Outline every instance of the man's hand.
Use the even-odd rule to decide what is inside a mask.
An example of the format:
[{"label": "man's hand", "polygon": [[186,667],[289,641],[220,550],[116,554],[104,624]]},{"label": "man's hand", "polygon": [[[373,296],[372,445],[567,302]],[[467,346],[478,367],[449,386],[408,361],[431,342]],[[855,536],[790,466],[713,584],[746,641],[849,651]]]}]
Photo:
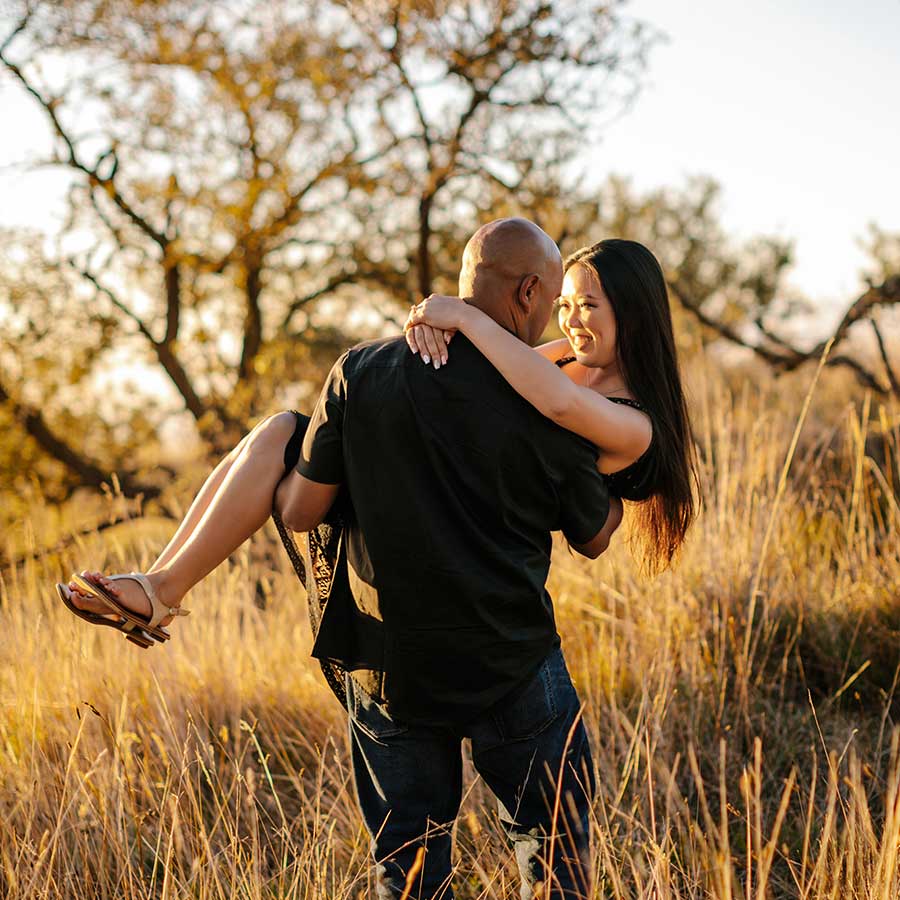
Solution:
[{"label": "man's hand", "polygon": [[578,545],[570,544],[573,549],[580,554],[592,559],[596,559],[608,548],[611,537],[623,520],[624,509],[622,500],[617,497],[609,497],[609,513],[602,529],[595,537],[585,544]]},{"label": "man's hand", "polygon": [[294,532],[303,532],[310,531],[322,522],[334,502],[340,486],[323,484],[309,480],[295,470],[283,479],[276,488],[274,507],[286,526]]}]

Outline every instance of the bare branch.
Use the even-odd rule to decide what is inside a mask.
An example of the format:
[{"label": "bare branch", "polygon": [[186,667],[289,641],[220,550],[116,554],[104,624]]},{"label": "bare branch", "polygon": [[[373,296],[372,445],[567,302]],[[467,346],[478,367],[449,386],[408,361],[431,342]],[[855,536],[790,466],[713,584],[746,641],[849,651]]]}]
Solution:
[{"label": "bare branch", "polygon": [[[96,275],[70,261],[76,271],[89,282],[112,303],[114,307],[118,310],[137,326],[139,331],[149,342],[159,362],[183,399],[186,407],[196,420],[200,420],[209,410],[208,406],[195,390],[187,372],[176,355],[174,349],[174,338],[160,341],[155,338],[147,325],[109,288],[101,283]],[[168,272],[176,271],[173,266]]]},{"label": "bare branch", "polygon": [[70,258],[68,264],[85,279],[92,284],[97,292],[103,294],[112,304],[118,310],[128,319],[136,325],[139,331],[154,347],[157,343],[145,322],[122,302],[114,292],[100,282],[94,273],[76,264],[75,260]]},{"label": "bare branch", "polygon": [[[802,350],[766,329],[761,329],[765,337],[779,345],[777,351],[762,345],[748,341],[729,325],[719,321],[701,309],[701,305],[695,302],[684,285],[674,278],[668,286],[684,307],[702,323],[729,341],[752,351],[781,372],[793,371],[805,363],[820,356],[829,341],[825,339],[809,350]],[[850,328],[856,322],[868,318],[877,306],[900,302],[900,276],[893,276],[879,286],[872,286],[851,304],[835,331],[833,338],[835,345],[845,339]],[[827,361],[826,366],[851,368],[861,383],[882,395],[898,391],[897,379],[887,364],[891,387],[886,387],[877,377],[858,360],[846,355],[833,355]],[[883,349],[883,342],[879,341],[884,359],[887,365],[886,353]],[[876,336],[880,336],[875,323]]]},{"label": "bare branch", "polygon": [[[132,207],[115,186],[114,178],[117,165],[104,177],[97,172],[97,166],[91,167],[82,162],[78,157],[73,140],[65,129],[56,113],[57,99],[48,99],[29,81],[19,66],[10,61],[0,50],[0,60],[23,87],[39,104],[48,117],[55,133],[66,147],[66,157],[60,162],[86,175],[92,188],[101,188],[126,217],[160,247],[164,249],[168,241],[165,235],[158,231]],[[108,151],[99,158],[101,162],[111,151]]]},{"label": "bare branch", "polygon": [[869,320],[874,332],[882,361],[893,392],[900,397],[900,381],[893,369],[888,356],[885,342],[878,324],[876,320],[873,318]]},{"label": "bare branch", "polygon": [[401,8],[399,4],[394,7],[393,24],[395,40],[389,51],[389,55],[396,68],[402,83],[411,98],[422,129],[422,140],[425,146],[430,162],[432,158],[432,142],[430,126],[427,119],[417,90],[410,79],[403,63],[401,46],[400,13]]},{"label": "bare branch", "polygon": [[[15,419],[47,454],[61,463],[76,476],[83,486],[98,488],[109,482],[112,473],[105,470],[96,462],[77,452],[63,439],[53,432],[40,411],[32,408],[14,398],[4,385],[0,382],[0,402],[8,403]],[[148,498],[157,496],[161,491],[157,487],[136,482],[130,473],[122,472],[117,474],[123,493],[130,497],[142,495]]]},{"label": "bare branch", "polygon": [[[850,305],[834,333],[835,346],[845,337],[850,327],[856,322],[869,316],[876,306],[900,302],[900,275],[890,278],[879,286],[872,286]],[[795,358],[784,365],[787,371],[798,367],[811,358],[820,356],[828,341],[823,341],[807,352],[795,350]]]},{"label": "bare branch", "polygon": [[762,346],[749,343],[735,330],[731,326],[719,321],[704,311],[701,306],[690,295],[688,289],[676,279],[669,282],[669,289],[675,294],[682,306],[693,314],[700,322],[731,342],[749,349],[774,366],[781,367],[789,360],[786,356]]},{"label": "bare branch", "polygon": [[5,38],[2,44],[0,44],[0,59],[12,42],[27,26],[30,16],[26,14],[20,21],[10,34]]},{"label": "bare branch", "polygon": [[346,272],[330,278],[323,286],[308,294],[295,299],[290,305],[284,317],[280,331],[289,332],[294,317],[302,308],[342,286],[353,282],[361,277],[357,272]]}]

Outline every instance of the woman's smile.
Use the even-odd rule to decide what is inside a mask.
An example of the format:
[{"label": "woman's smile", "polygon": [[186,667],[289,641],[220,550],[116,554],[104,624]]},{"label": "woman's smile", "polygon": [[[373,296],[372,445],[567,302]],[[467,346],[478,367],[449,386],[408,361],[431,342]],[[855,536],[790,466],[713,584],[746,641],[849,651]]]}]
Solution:
[{"label": "woman's smile", "polygon": [[574,350],[582,353],[587,352],[589,347],[593,340],[590,334],[570,332],[568,336]]},{"label": "woman's smile", "polygon": [[558,302],[559,324],[579,362],[592,367],[606,367],[616,360],[616,323],[612,306],[595,274],[585,266],[575,265],[566,273]]}]

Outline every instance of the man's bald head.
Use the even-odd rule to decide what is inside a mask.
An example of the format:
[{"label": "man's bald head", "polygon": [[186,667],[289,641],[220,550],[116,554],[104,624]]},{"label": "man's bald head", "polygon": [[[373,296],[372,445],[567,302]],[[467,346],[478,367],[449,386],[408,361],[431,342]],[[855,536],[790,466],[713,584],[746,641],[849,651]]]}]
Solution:
[{"label": "man's bald head", "polygon": [[535,224],[523,218],[506,218],[490,222],[478,229],[465,247],[459,281],[459,295],[488,314],[500,324],[531,345],[536,343],[549,321],[553,302],[559,294],[562,280],[562,262],[558,248],[549,236]]}]

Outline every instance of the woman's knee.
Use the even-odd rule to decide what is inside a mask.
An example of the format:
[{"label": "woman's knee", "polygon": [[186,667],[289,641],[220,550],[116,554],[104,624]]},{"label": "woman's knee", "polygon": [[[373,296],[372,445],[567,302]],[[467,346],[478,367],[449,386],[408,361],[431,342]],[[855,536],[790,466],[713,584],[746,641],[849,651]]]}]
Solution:
[{"label": "woman's knee", "polygon": [[292,436],[296,426],[296,418],[292,412],[281,412],[268,417],[258,424],[247,437],[243,452],[257,456],[271,457],[280,463],[286,445]]}]

